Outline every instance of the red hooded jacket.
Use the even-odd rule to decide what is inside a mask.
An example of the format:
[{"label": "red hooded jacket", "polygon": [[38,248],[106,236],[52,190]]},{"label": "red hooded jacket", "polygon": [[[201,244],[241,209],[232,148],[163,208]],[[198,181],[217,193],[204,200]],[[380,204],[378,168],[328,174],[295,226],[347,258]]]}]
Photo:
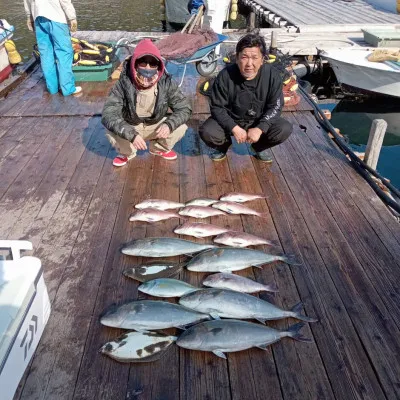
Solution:
[{"label": "red hooded jacket", "polygon": [[158,81],[164,73],[165,66],[161,56],[160,52],[150,39],[143,39],[137,45],[132,56],[130,65],[131,71],[130,70],[132,80],[136,83],[134,78],[135,74],[134,72],[136,61],[137,60],[147,55],[154,57],[159,61],[160,65],[158,72]]}]

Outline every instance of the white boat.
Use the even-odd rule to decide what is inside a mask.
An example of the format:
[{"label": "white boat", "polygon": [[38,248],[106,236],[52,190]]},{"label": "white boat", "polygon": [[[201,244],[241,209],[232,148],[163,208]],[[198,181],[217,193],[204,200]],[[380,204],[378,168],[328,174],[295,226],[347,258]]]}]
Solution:
[{"label": "white boat", "polygon": [[7,21],[3,19],[0,19],[0,82],[1,82],[8,78],[12,71],[12,68],[10,64],[7,52],[5,48],[5,42],[13,37],[14,27],[9,25]]},{"label": "white boat", "polygon": [[367,58],[372,52],[373,48],[353,48],[351,49],[344,49],[328,51],[323,51],[320,55],[328,61],[334,72],[339,83],[351,86],[360,89],[389,96],[400,97],[400,64],[391,61],[385,62],[370,62]]}]

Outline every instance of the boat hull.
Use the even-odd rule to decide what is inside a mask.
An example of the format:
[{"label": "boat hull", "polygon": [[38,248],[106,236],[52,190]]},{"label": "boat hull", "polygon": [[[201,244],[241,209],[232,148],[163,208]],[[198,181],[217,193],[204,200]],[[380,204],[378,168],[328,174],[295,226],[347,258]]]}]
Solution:
[{"label": "boat hull", "polygon": [[334,72],[339,83],[364,90],[389,96],[400,97],[400,70],[394,70],[394,68],[382,63],[374,63],[366,61],[366,56],[371,52],[358,52],[354,51],[351,57],[346,60],[346,54],[342,55],[341,59],[332,56],[328,53],[323,54],[323,57],[328,60]]}]

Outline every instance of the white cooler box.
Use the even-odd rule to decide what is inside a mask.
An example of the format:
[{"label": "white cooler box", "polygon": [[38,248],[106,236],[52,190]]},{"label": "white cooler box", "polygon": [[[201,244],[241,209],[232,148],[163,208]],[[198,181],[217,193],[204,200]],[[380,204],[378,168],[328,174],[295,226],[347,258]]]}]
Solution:
[{"label": "white cooler box", "polygon": [[50,304],[41,266],[41,262],[37,257],[25,256],[21,257],[20,250],[32,250],[32,244],[27,241],[16,241],[0,240],[0,249],[7,249],[11,252],[12,260],[7,260],[4,256],[0,256],[0,377],[1,399],[6,400],[12,399],[25,370],[33,355],[50,314]]}]

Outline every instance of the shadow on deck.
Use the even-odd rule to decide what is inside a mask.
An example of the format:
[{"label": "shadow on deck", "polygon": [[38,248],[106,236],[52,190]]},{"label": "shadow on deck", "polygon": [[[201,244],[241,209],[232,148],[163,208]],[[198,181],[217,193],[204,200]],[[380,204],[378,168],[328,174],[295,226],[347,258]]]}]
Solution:
[{"label": "shadow on deck", "polygon": [[[16,399],[270,399],[396,399],[400,397],[400,292],[400,227],[367,184],[353,169],[345,157],[334,148],[309,111],[298,109],[284,113],[295,126],[294,133],[286,143],[273,149],[274,163],[268,166],[252,158],[246,145],[235,145],[224,162],[212,163],[197,134],[199,124],[207,117],[206,100],[201,95],[194,96],[195,112],[186,136],[178,145],[179,159],[174,163],[144,153],[132,160],[127,167],[115,169],[110,160],[115,154],[106,139],[99,117],[105,97],[113,83],[84,83],[85,96],[78,99],[46,95],[40,72],[36,72],[0,104],[0,237],[33,241],[34,255],[41,259],[52,306],[50,319],[31,364],[20,384]],[[152,224],[131,223],[127,219],[137,202],[149,197],[185,202],[197,196],[217,197],[228,191],[265,193],[269,198],[252,202],[253,208],[268,215],[266,219],[248,216],[218,216],[207,220],[231,229],[256,234],[278,242],[282,251],[296,255],[304,264],[298,268],[278,263],[262,269],[248,269],[242,273],[263,283],[275,281],[280,290],[274,298],[260,295],[287,309],[302,300],[307,315],[318,317],[319,321],[304,328],[304,334],[314,339],[314,343],[300,343],[285,339],[264,351],[257,349],[229,354],[227,361],[208,353],[189,351],[173,346],[161,361],[149,364],[120,364],[98,353],[100,346],[119,335],[121,331],[101,326],[98,320],[100,313],[111,304],[138,298],[137,283],[124,277],[122,271],[139,260],[118,253],[121,244],[137,237],[174,236],[173,229],[178,223],[173,220]],[[180,278],[199,286],[204,275],[183,271]],[[194,92],[198,77],[188,77],[184,90]],[[294,321],[289,320],[268,324],[283,329]]]}]

